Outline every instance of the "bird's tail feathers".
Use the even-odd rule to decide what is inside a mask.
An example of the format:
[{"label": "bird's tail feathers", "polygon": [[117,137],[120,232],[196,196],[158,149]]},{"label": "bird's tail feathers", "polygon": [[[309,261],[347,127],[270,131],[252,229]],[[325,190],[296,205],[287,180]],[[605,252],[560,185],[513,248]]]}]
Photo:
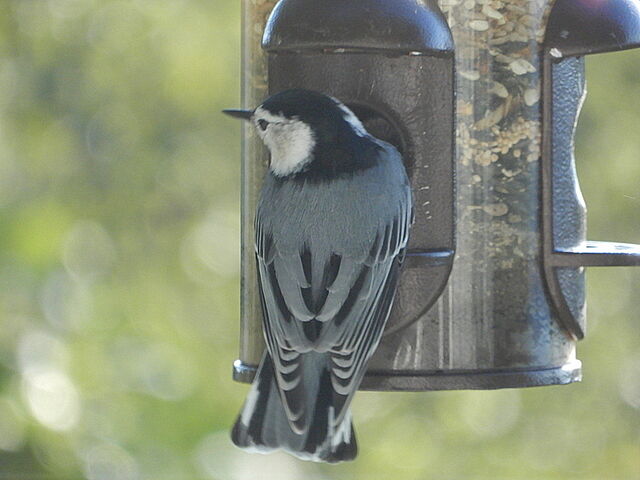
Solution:
[{"label": "bird's tail feathers", "polygon": [[305,374],[303,378],[307,382],[311,379],[319,379],[307,386],[307,395],[311,414],[302,434],[295,433],[288,421],[276,383],[270,356],[265,353],[242,410],[236,421],[231,434],[233,444],[250,452],[265,453],[281,449],[303,460],[334,463],[351,460],[357,456],[357,445],[350,412],[346,412],[339,424],[335,424],[335,411],[332,405],[332,389],[329,371],[322,362],[321,372],[314,374]]}]

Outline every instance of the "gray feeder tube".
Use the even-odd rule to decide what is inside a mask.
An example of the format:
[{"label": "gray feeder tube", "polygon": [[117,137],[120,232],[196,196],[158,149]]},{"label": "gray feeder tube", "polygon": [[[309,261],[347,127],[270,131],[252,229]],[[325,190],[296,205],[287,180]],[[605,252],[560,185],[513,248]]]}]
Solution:
[{"label": "gray feeder tube", "polygon": [[[576,175],[572,147],[573,128],[583,93],[582,54],[635,47],[640,44],[637,0],[606,0],[597,4],[584,0],[478,2],[443,0],[440,5],[455,41],[456,96],[455,139],[455,256],[450,274],[425,313],[407,314],[435,290],[424,288],[420,275],[436,274],[438,266],[418,263],[404,272],[399,293],[390,321],[391,332],[386,334],[371,362],[361,388],[377,390],[416,390],[485,389],[563,384],[581,380],[581,364],[576,358],[576,342],[584,335],[584,265],[640,265],[640,247],[609,243],[586,242],[585,213]],[[266,153],[250,129],[245,126],[243,163],[242,312],[240,358],[234,363],[234,379],[249,382],[263,352],[260,306],[254,267],[253,218],[256,198],[267,163]],[[268,95],[269,89],[285,83],[286,72],[275,71],[267,78],[267,53],[259,46],[267,17],[276,2],[244,0],[244,107],[252,108]],[[402,140],[411,129],[413,119],[397,119],[392,123]],[[386,0],[388,10],[411,2],[435,12],[435,5],[414,0]],[[412,178],[413,191],[419,198],[429,180]],[[292,50],[288,62],[271,57],[272,65],[295,66],[297,52]],[[337,89],[349,95],[349,75],[341,79],[334,71],[326,75],[347,86]],[[374,0],[333,2],[353,10]],[[314,82],[301,74],[298,86],[309,88]],[[439,199],[416,201],[417,208],[429,208],[427,202]],[[430,95],[433,85],[423,85],[423,93]],[[434,161],[430,166],[443,166],[443,160]],[[433,208],[432,216],[447,214]],[[398,78],[412,73],[398,70]],[[331,61],[318,57],[330,69]],[[610,42],[601,47],[592,43]],[[412,153],[417,159],[423,150]]]}]

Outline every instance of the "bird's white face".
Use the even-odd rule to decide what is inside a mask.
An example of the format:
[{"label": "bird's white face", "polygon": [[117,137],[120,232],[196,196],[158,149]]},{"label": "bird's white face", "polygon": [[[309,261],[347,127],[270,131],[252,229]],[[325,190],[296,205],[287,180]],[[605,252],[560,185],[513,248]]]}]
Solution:
[{"label": "bird's white face", "polygon": [[255,111],[252,120],[260,137],[270,151],[271,155],[270,169],[275,176],[286,176],[301,171],[312,159],[312,153],[316,142],[311,127],[299,119],[275,115],[259,106]]}]

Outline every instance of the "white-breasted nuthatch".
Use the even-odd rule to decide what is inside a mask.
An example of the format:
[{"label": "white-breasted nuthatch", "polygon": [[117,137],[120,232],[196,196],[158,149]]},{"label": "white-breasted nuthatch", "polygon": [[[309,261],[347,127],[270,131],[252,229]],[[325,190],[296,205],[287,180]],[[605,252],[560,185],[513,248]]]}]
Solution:
[{"label": "white-breasted nuthatch", "polygon": [[253,111],[225,110],[227,114],[251,121],[270,152],[270,167],[264,181],[255,219],[255,247],[263,314],[263,329],[267,348],[246,401],[232,431],[232,440],[238,446],[251,451],[266,452],[280,448],[302,459],[315,461],[338,462],[356,458],[357,447],[348,407],[363,378],[368,361],[378,345],[391,308],[407,244],[413,215],[411,190],[401,155],[393,146],[370,135],[350,109],[334,98],[310,90],[294,89],[274,94]]}]

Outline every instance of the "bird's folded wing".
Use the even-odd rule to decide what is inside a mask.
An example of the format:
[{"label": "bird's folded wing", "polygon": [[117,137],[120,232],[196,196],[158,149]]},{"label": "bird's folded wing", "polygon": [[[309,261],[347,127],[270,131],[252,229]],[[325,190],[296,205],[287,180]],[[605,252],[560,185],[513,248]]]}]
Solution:
[{"label": "bird's folded wing", "polygon": [[[314,255],[304,244],[298,252],[279,252],[271,235],[256,217],[256,254],[263,306],[265,337],[269,351],[273,358],[277,381],[289,420],[294,430],[302,428],[306,420],[304,383],[301,378],[301,354],[309,351],[326,352],[330,357],[329,367],[334,391],[334,416],[336,424],[341,420],[345,410],[364,375],[366,364],[378,345],[394,296],[412,219],[410,192],[407,187],[407,200],[399,203],[394,215],[382,222],[376,237],[371,239],[367,250],[361,256],[330,254],[324,259],[308,259]],[[318,261],[325,266],[321,274],[312,275],[311,263]]]}]

